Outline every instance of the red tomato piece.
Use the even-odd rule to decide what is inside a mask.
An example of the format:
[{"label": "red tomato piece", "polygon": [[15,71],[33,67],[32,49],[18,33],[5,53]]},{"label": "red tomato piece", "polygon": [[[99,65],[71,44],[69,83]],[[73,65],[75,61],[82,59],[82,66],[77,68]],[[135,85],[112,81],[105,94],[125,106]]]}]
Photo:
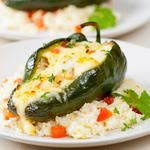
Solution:
[{"label": "red tomato piece", "polygon": [[66,128],[65,127],[60,125],[55,125],[57,126],[52,126],[51,129],[51,136],[54,138],[62,138],[67,136]]},{"label": "red tomato piece", "polygon": [[105,120],[110,118],[112,116],[112,112],[110,111],[106,108],[102,108],[101,107],[100,112],[97,119],[98,122],[105,121]]},{"label": "red tomato piece", "polygon": [[104,102],[108,104],[109,105],[113,103],[114,102],[114,98],[112,96],[108,96],[104,98]]}]

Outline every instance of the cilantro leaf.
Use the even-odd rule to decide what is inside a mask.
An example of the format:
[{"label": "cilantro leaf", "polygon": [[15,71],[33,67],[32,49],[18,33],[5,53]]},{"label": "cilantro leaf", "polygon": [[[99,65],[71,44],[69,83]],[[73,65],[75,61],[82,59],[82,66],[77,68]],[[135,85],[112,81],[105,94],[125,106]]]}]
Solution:
[{"label": "cilantro leaf", "polygon": [[111,9],[109,8],[97,6],[94,11],[89,17],[88,20],[91,21],[99,23],[97,24],[102,28],[100,29],[105,29],[111,27],[115,27],[117,23],[117,20]]},{"label": "cilantro leaf", "polygon": [[75,47],[76,40],[74,39],[72,39],[67,45],[68,48],[72,48]]},{"label": "cilantro leaf", "polygon": [[144,116],[144,118],[150,118],[150,95],[145,91],[142,92],[140,96],[133,90],[129,89],[130,90],[126,90],[125,89],[124,94],[114,93],[113,95],[122,97],[128,104],[134,108],[137,108]]},{"label": "cilantro leaf", "polygon": [[131,128],[128,124],[124,123],[123,125],[125,126],[121,129],[121,131],[125,131],[130,128]]},{"label": "cilantro leaf", "polygon": [[115,107],[113,111],[114,112],[112,113],[119,114],[119,110]]},{"label": "cilantro leaf", "polygon": [[31,79],[34,80],[41,80],[41,74],[39,74],[39,75]]},{"label": "cilantro leaf", "polygon": [[55,77],[52,73],[52,75],[48,77],[48,81],[50,82],[54,82],[52,81],[55,80]]},{"label": "cilantro leaf", "polygon": [[41,94],[41,98],[45,99],[49,98],[48,97],[49,92],[45,92],[42,96]]},{"label": "cilantro leaf", "polygon": [[124,125],[122,129],[121,130],[121,131],[125,131],[130,128],[137,123],[137,122],[136,118],[134,118],[130,120],[128,124],[126,123],[122,124]]}]

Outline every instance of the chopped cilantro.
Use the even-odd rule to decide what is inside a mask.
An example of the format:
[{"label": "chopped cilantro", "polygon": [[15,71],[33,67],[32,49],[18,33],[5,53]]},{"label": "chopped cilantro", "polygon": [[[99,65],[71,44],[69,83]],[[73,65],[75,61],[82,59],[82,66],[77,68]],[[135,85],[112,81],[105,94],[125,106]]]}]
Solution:
[{"label": "chopped cilantro", "polygon": [[124,94],[115,93],[112,95],[122,97],[126,102],[127,103],[134,108],[136,108],[144,115],[144,119],[146,119],[150,118],[150,95],[145,91],[142,92],[140,96],[133,90],[129,89],[130,90],[126,90],[125,89]]},{"label": "chopped cilantro", "polygon": [[130,128],[131,128],[128,124],[124,123],[123,125],[124,125],[122,129],[121,130],[121,131],[125,131]]},{"label": "chopped cilantro", "polygon": [[85,44],[85,48],[88,49],[89,47],[89,45]]},{"label": "chopped cilantro", "polygon": [[105,50],[101,50],[101,51],[106,53],[107,57],[108,55],[112,57],[112,56],[110,52],[111,51]]},{"label": "chopped cilantro", "polygon": [[134,118],[130,120],[128,124],[126,123],[122,124],[124,125],[122,129],[121,130],[121,131],[125,131],[130,128],[137,123],[137,122],[136,118]]},{"label": "chopped cilantro", "polygon": [[41,94],[41,98],[45,99],[49,97],[48,96],[49,92],[45,92],[42,96]]},{"label": "chopped cilantro", "polygon": [[111,9],[109,8],[97,6],[94,11],[89,17],[88,20],[93,22],[97,22],[101,29],[105,29],[111,27],[115,27],[117,23],[117,21],[116,17]]},{"label": "chopped cilantro", "polygon": [[67,71],[64,69],[62,69],[62,72],[65,73]]},{"label": "chopped cilantro", "polygon": [[131,126],[137,123],[137,122],[136,118],[134,118],[130,120],[130,126]]},{"label": "chopped cilantro", "polygon": [[113,111],[114,112],[112,113],[119,114],[119,110],[115,107]]},{"label": "chopped cilantro", "polygon": [[31,79],[34,80],[41,80],[41,74],[39,74],[39,75]]},{"label": "chopped cilantro", "polygon": [[55,80],[55,77],[52,73],[52,75],[48,77],[48,81],[50,82],[54,82],[52,81]]},{"label": "chopped cilantro", "polygon": [[72,39],[67,45],[68,48],[72,48],[75,47],[76,40],[74,39]]}]

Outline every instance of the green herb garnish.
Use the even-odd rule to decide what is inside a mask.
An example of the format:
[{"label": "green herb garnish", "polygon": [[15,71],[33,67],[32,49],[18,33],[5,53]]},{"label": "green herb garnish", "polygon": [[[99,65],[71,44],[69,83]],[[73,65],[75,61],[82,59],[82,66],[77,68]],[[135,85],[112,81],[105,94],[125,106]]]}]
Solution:
[{"label": "green herb garnish", "polygon": [[122,124],[124,125],[122,129],[121,130],[121,131],[125,131],[130,128],[137,123],[136,118],[134,118],[130,120],[128,124],[126,123]]},{"label": "green herb garnish", "polygon": [[65,73],[67,71],[64,69],[62,69],[62,72]]},{"label": "green herb garnish", "polygon": [[48,77],[48,81],[50,82],[54,82],[52,81],[55,80],[55,77],[52,73],[52,75]]},{"label": "green herb garnish", "polygon": [[76,40],[74,39],[72,39],[67,45],[68,48],[72,48],[75,47]]},{"label": "green herb garnish", "polygon": [[34,80],[41,80],[41,74],[39,74],[39,75],[31,79]]},{"label": "green herb garnish", "polygon": [[112,57],[111,52],[107,50],[102,50],[100,51],[105,52],[106,56],[108,56],[108,55]]},{"label": "green herb garnish", "polygon": [[119,114],[119,110],[115,107],[113,111],[114,112],[112,113]]},{"label": "green herb garnish", "polygon": [[45,92],[42,96],[41,94],[41,98],[45,99],[49,98],[48,97],[49,92]]},{"label": "green herb garnish", "polygon": [[115,96],[119,96],[123,98],[128,104],[134,108],[136,108],[143,114],[145,119],[146,119],[150,118],[150,95],[145,91],[142,92],[140,97],[135,91],[130,89],[131,90],[125,90],[123,95],[118,93],[114,93],[113,95]]},{"label": "green herb garnish", "polygon": [[122,125],[124,125],[122,129],[121,130],[121,131],[125,131],[131,127],[127,124],[125,123]]},{"label": "green herb garnish", "polygon": [[115,27],[117,23],[117,21],[116,17],[113,12],[110,8],[102,7],[97,6],[94,11],[89,17],[88,20],[93,22],[97,22],[98,24],[101,28],[102,29],[110,28],[111,27]]},{"label": "green herb garnish", "polygon": [[89,45],[85,44],[85,48],[88,49],[89,47]]}]

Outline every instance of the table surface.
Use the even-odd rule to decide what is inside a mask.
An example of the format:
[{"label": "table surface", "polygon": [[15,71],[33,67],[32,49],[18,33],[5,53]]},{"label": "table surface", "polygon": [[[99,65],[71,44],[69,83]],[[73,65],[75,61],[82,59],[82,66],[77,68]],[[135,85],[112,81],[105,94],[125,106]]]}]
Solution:
[{"label": "table surface", "polygon": [[[150,150],[150,136],[146,136],[138,139],[127,142],[122,143],[113,145],[106,146],[94,148],[82,148],[82,150],[86,149],[87,150],[123,150]],[[150,48],[150,22],[148,23],[142,27],[132,32],[127,34],[119,37],[115,39],[117,39],[129,42],[140,45],[146,47]],[[0,140],[0,150],[57,150],[58,148],[57,149],[51,148],[40,147],[23,144],[9,141],[1,139]],[[7,43],[14,42],[8,40],[0,39],[0,43],[1,45]]]}]

